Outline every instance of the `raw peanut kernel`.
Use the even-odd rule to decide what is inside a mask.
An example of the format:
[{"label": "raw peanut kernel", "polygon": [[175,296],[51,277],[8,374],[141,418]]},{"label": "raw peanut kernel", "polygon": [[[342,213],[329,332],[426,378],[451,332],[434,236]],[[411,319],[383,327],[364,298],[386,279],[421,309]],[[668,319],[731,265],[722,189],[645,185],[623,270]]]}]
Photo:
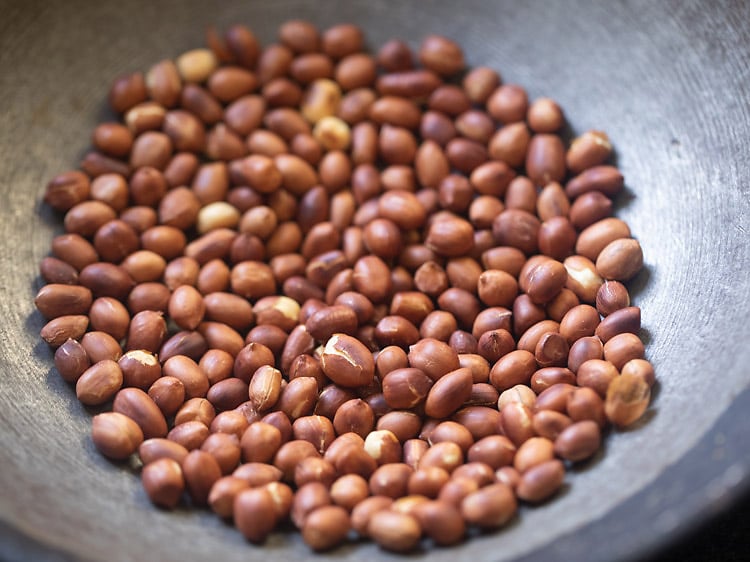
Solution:
[{"label": "raw peanut kernel", "polygon": [[388,551],[407,553],[425,544],[448,546],[509,525],[521,503],[543,503],[563,487],[567,467],[599,456],[609,427],[624,428],[640,419],[648,407],[655,373],[640,335],[641,315],[625,284],[644,267],[643,247],[624,221],[612,215],[625,178],[609,161],[614,147],[603,130],[569,133],[563,109],[551,98],[530,99],[523,86],[503,82],[499,73],[487,67],[468,69],[461,45],[444,36],[425,33],[414,52],[406,41],[392,40],[370,55],[363,29],[348,23],[322,29],[300,19],[284,22],[267,47],[243,24],[206,32],[206,44],[114,81],[108,100],[120,119],[98,124],[91,137],[93,148],[77,170],[60,173],[47,184],[42,200],[59,214],[64,234],[55,237],[39,269],[44,284],[34,301],[46,323],[39,334],[54,350],[55,367],[82,403],[101,412],[92,419],[92,442],[103,455],[119,462],[138,454],[145,493],[158,507],[208,506],[252,543],[261,544],[281,525],[295,524],[311,551],[325,552],[346,543],[353,531]]}]

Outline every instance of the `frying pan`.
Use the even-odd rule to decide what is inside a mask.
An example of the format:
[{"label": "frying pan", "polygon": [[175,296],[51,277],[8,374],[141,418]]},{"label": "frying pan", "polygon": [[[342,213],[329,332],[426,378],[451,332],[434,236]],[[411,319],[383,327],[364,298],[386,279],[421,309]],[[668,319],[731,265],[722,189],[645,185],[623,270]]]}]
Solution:
[{"label": "frying pan", "polygon": [[[264,43],[272,41],[278,24],[292,17],[308,18],[322,27],[348,20],[364,26],[372,48],[394,37],[407,38],[414,47],[428,31],[448,35],[463,44],[469,65],[488,65],[500,71],[505,81],[525,85],[532,98],[549,94],[561,103],[573,132],[601,127],[611,136],[628,189],[618,200],[619,211],[643,246],[647,265],[632,285],[634,302],[642,307],[647,356],[655,363],[659,384],[650,411],[632,430],[611,434],[602,455],[568,475],[565,489],[552,503],[527,509],[507,528],[454,548],[429,551],[432,561],[502,559],[621,560],[641,557],[727,507],[748,488],[750,465],[750,344],[749,148],[750,130],[750,4],[694,1],[570,2],[399,2],[371,1],[307,2],[287,0],[214,3],[191,1],[43,2],[1,2],[0,87],[2,98],[0,137],[1,240],[0,407],[0,557],[11,559],[60,560],[219,560],[303,560],[311,555],[296,533],[276,533],[263,549],[246,544],[239,533],[204,511],[161,512],[150,505],[134,472],[104,460],[90,444],[90,415],[52,368],[52,353],[38,338],[43,321],[31,302],[40,285],[36,266],[61,228],[60,219],[39,203],[47,180],[58,172],[75,167],[87,148],[94,124],[111,117],[105,101],[110,81],[119,74],[143,68],[201,44],[206,24],[248,23]],[[347,560],[391,558],[369,543],[337,549],[330,557]]]}]

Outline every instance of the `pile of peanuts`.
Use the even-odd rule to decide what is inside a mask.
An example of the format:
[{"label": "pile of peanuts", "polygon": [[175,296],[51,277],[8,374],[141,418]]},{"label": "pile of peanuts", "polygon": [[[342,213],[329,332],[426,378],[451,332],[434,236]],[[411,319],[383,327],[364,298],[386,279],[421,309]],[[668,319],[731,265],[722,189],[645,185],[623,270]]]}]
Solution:
[{"label": "pile of peanuts", "polygon": [[549,97],[529,101],[526,91],[485,66],[467,70],[461,48],[445,36],[427,35],[415,54],[404,41],[390,40],[373,55],[365,53],[362,29],[346,23],[321,31],[306,21],[290,20],[279,27],[278,41],[263,48],[247,26],[207,31],[207,45],[115,80],[108,99],[122,121],[101,123],[93,131],[93,147],[76,170],[60,174],[48,183],[43,201],[64,215],[64,229],[39,267],[45,283],[34,301],[47,322],[40,334],[53,349],[56,368],[83,404],[94,409],[92,443],[110,460],[140,459],[142,484],[151,502],[167,510],[182,505],[207,506],[256,544],[290,521],[314,551],[326,550],[358,537],[368,537],[390,551],[407,552],[422,544],[452,545],[474,530],[499,529],[514,517],[520,504],[543,503],[563,486],[566,469],[597,454],[605,431],[630,425],[646,411],[655,374],[639,337],[640,316],[624,284],[643,267],[643,254],[626,223],[610,215],[624,176],[608,162],[613,150],[605,132],[588,131],[567,143],[559,134],[565,123],[561,108]]}]

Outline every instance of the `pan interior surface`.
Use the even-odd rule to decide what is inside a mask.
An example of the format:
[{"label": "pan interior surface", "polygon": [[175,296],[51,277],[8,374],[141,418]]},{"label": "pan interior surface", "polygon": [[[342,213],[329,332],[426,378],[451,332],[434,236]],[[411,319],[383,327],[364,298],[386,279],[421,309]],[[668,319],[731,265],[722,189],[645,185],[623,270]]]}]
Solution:
[{"label": "pan interior surface", "polygon": [[[322,28],[348,20],[364,27],[371,50],[396,36],[416,47],[426,33],[441,33],[461,43],[470,66],[489,66],[499,71],[505,82],[526,86],[531,98],[550,96],[559,102],[574,133],[604,129],[612,140],[627,189],[619,198],[617,215],[626,220],[643,247],[647,267],[632,283],[633,302],[642,309],[647,356],[656,367],[658,389],[647,416],[630,430],[609,435],[602,455],[568,474],[565,491],[547,505],[524,509],[514,523],[500,532],[474,538],[460,547],[426,552],[433,560],[508,560],[524,557],[622,560],[633,557],[675,536],[725,505],[748,484],[750,445],[737,429],[749,408],[750,266],[750,165],[747,157],[750,127],[750,5],[742,3],[660,2],[603,3],[581,0],[570,2],[387,2],[383,0],[228,2],[215,6],[196,0],[89,2],[74,0],[65,3],[9,2],[0,25],[0,91],[4,93],[0,147],[2,297],[0,412],[0,488],[0,558],[19,559],[32,552],[37,560],[142,560],[157,557],[161,560],[299,560],[311,555],[296,533],[277,532],[263,548],[250,546],[234,528],[204,511],[161,512],[149,503],[134,472],[104,460],[89,440],[91,416],[54,370],[51,352],[37,335],[44,322],[32,305],[40,283],[37,268],[62,222],[40,203],[46,181],[59,172],[77,167],[96,123],[112,118],[105,101],[111,79],[202,45],[205,26],[245,23],[268,45],[280,23],[291,18],[309,19]],[[351,544],[334,552],[337,559],[378,559],[390,557],[371,544]]]}]

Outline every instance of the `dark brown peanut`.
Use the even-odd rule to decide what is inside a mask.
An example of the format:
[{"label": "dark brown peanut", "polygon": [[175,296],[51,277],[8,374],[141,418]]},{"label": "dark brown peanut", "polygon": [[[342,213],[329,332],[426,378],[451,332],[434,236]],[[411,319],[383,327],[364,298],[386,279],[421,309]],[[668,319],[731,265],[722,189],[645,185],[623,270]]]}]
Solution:
[{"label": "dark brown peanut", "polygon": [[82,269],[79,275],[79,280],[81,284],[91,290],[95,297],[111,297],[122,300],[126,297],[135,284],[133,280],[124,268],[110,263],[102,262],[87,265]]},{"label": "dark brown peanut", "polygon": [[476,345],[476,352],[489,362],[493,363],[514,349],[515,343],[512,336],[508,330],[502,328],[485,331],[480,337]]},{"label": "dark brown peanut", "polygon": [[572,204],[569,213],[570,221],[577,229],[582,230],[600,220],[609,217],[612,213],[612,200],[601,192],[597,191],[591,191],[578,196]]},{"label": "dark brown peanut", "polygon": [[[457,330],[452,333],[450,339],[448,339],[448,344],[458,353],[477,353],[479,344],[476,338],[471,333],[464,330]],[[459,309],[460,303],[454,303],[454,312]],[[467,323],[471,321],[470,318]],[[443,306],[447,306],[444,303]]]},{"label": "dark brown peanut", "polygon": [[40,263],[40,273],[43,279],[48,283],[58,283],[72,285],[77,284],[78,280],[78,272],[73,266],[55,257],[49,256],[45,256]]},{"label": "dark brown peanut", "polygon": [[568,354],[568,368],[576,374],[581,365],[590,359],[604,359],[604,347],[600,339],[595,336],[586,336],[577,340],[570,346],[570,350]]},{"label": "dark brown peanut", "polygon": [[[252,32],[245,25],[235,24],[228,29],[225,34],[225,44],[220,43],[221,47],[219,56],[223,59],[235,59],[242,67],[254,67],[259,55],[259,46],[258,41]],[[216,38],[213,42],[215,44],[221,40]],[[218,50],[212,45],[213,51]],[[213,43],[209,40],[209,44]]]},{"label": "dark brown peanut", "polygon": [[158,354],[162,361],[166,361],[175,356],[179,355],[183,355],[194,361],[198,360],[208,349],[208,343],[202,334],[198,332],[184,331],[180,331],[164,342]]},{"label": "dark brown peanut", "polygon": [[335,305],[320,310],[308,318],[305,327],[312,337],[320,341],[328,341],[335,333],[352,334],[356,331],[358,320],[355,311],[346,306],[339,305]]},{"label": "dark brown peanut", "polygon": [[244,381],[234,378],[228,378],[212,383],[206,395],[207,402],[212,405],[215,410],[220,412],[233,409],[237,407],[247,400],[248,394],[248,385]]},{"label": "dark brown peanut", "polygon": [[610,314],[600,323],[595,332],[595,334],[606,344],[610,339],[619,334],[626,333],[632,333],[637,335],[641,326],[641,313],[638,307],[629,306],[618,310]]},{"label": "dark brown peanut", "polygon": [[606,316],[615,311],[630,306],[630,297],[627,288],[618,281],[610,280],[604,282],[597,291],[596,300],[596,306],[597,310],[602,316]]},{"label": "dark brown peanut", "polygon": [[585,170],[567,182],[565,189],[566,193],[571,199],[590,192],[598,191],[609,197],[613,197],[619,193],[622,189],[624,184],[624,180],[623,176],[617,168],[607,165],[600,165]]},{"label": "dark brown peanut", "polygon": [[55,366],[63,379],[67,382],[71,383],[75,383],[86,370],[91,366],[91,362],[82,345],[77,341],[73,339],[68,339],[55,351],[54,360]]},{"label": "dark brown peanut", "polygon": [[388,72],[395,72],[413,69],[414,65],[413,55],[408,45],[403,41],[396,39],[392,39],[384,44],[379,50],[377,54],[377,61],[379,65]]}]

